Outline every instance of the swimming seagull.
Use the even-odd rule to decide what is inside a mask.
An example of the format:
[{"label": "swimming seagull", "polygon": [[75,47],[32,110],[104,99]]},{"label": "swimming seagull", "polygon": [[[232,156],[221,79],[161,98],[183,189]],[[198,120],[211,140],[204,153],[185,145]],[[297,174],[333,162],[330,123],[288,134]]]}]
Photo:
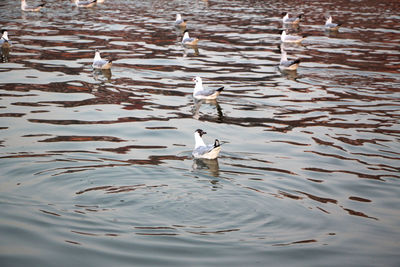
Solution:
[{"label": "swimming seagull", "polygon": [[201,78],[197,76],[193,80],[195,83],[195,87],[193,92],[193,96],[194,98],[199,100],[204,99],[209,99],[207,100],[215,99],[218,97],[224,88],[223,86],[219,88],[215,89],[204,89]]},{"label": "swimming seagull", "polygon": [[287,59],[287,54],[285,50],[281,46],[281,58],[280,62],[279,67],[281,70],[296,70],[298,67],[300,63],[300,59],[290,60]]},{"label": "swimming seagull", "polygon": [[281,41],[287,43],[299,43],[305,39],[307,37],[305,36],[289,35],[287,34],[285,30],[283,30],[281,34]]},{"label": "swimming seagull", "polygon": [[325,25],[325,29],[334,31],[339,29],[338,28],[343,24],[339,23],[332,23],[332,16],[329,16],[329,17],[326,21]]},{"label": "swimming seagull", "polygon": [[26,2],[26,0],[21,0],[21,10],[26,11],[39,11],[43,6],[44,8],[45,3],[44,3],[37,5],[28,5]]},{"label": "swimming seagull", "polygon": [[0,40],[0,46],[3,48],[8,48],[12,45],[11,44],[8,37],[8,33],[6,29],[3,29],[2,32],[2,36]]},{"label": "swimming seagull", "polygon": [[301,18],[304,15],[302,14],[301,14],[296,17],[291,18],[289,17],[289,13],[285,12],[284,12],[281,14],[285,17],[282,18],[282,22],[285,24],[298,24],[300,22]]},{"label": "swimming seagull", "polygon": [[95,69],[110,69],[112,65],[112,60],[108,60],[102,59],[100,55],[100,52],[97,48],[95,51],[95,58],[94,56],[92,67]]},{"label": "swimming seagull", "polygon": [[189,35],[188,31],[186,29],[184,32],[184,35],[182,39],[182,44],[185,45],[189,45],[193,46],[197,45],[199,39],[197,38],[190,38]]},{"label": "swimming seagull", "polygon": [[184,27],[186,26],[186,22],[182,19],[181,14],[176,14],[176,17],[175,26]]},{"label": "swimming seagull", "polygon": [[91,7],[96,4],[97,0],[90,0],[86,1],[74,0],[75,5],[79,7]]},{"label": "swimming seagull", "polygon": [[220,143],[218,139],[215,139],[214,144],[212,144],[206,145],[203,140],[202,136],[207,133],[200,129],[197,129],[194,134],[195,140],[195,147],[192,153],[193,157],[197,158],[212,159],[216,159],[218,156],[221,149],[221,147]]}]

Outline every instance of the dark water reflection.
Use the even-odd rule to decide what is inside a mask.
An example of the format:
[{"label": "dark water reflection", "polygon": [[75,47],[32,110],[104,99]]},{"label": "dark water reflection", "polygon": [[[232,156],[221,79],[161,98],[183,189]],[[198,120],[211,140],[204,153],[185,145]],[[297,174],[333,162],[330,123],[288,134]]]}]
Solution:
[{"label": "dark water reflection", "polygon": [[[0,3],[2,27],[8,30],[12,46],[10,51],[2,51],[0,67],[0,219],[0,262],[2,266],[139,265],[186,265],[262,266],[268,265],[319,266],[397,266],[400,261],[398,254],[400,153],[399,103],[400,21],[398,1],[335,1],[331,2],[265,1],[108,1],[88,9],[75,7],[67,1],[50,1],[40,13],[22,13],[16,1],[7,0]],[[279,72],[281,16],[282,11],[305,14],[302,23],[289,31],[309,35],[302,45],[284,45],[289,58],[301,58],[298,71]],[[190,155],[194,144],[193,133],[198,127],[207,130],[205,141],[210,144],[216,137],[223,143],[219,160],[193,160]],[[193,77],[199,75],[207,87],[226,86],[218,100],[197,102],[192,99]],[[182,30],[172,25],[178,11],[187,22],[190,35],[200,39],[198,47],[181,46]],[[114,59],[111,71],[92,71],[91,64],[95,48],[100,49],[103,57]],[[325,32],[323,25],[326,11],[345,25],[336,32]]]}]

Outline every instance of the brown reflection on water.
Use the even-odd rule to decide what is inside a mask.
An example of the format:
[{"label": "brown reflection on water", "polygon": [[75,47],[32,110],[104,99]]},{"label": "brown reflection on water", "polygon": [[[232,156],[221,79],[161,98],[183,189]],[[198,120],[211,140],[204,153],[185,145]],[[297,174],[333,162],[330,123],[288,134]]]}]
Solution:
[{"label": "brown reflection on water", "polygon": [[121,186],[101,186],[85,189],[76,193],[77,195],[93,191],[103,191],[108,194],[119,193],[123,193],[137,190],[138,189],[148,189],[162,187],[169,186],[167,185],[156,185],[148,186],[144,184],[139,184],[141,185]]}]

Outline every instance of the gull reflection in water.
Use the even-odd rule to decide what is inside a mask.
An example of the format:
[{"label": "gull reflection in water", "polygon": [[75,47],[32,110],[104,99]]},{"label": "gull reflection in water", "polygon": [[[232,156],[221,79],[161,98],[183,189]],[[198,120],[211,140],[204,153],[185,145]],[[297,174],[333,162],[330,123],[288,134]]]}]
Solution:
[{"label": "gull reflection in water", "polygon": [[193,164],[192,166],[193,170],[208,170],[212,176],[217,177],[219,177],[219,168],[218,159],[194,159]]},{"label": "gull reflection in water", "polygon": [[186,57],[191,54],[190,53],[191,49],[193,49],[193,55],[195,56],[199,56],[199,50],[197,45],[182,45],[183,47],[183,57]]},{"label": "gull reflection in water", "polygon": [[290,80],[295,81],[296,81],[298,77],[297,70],[280,70],[278,67],[278,71],[282,74],[281,75],[284,77]]},{"label": "gull reflection in water", "polygon": [[215,106],[217,111],[218,119],[219,123],[223,121],[223,112],[221,107],[218,102],[214,99],[212,100],[195,100],[194,106],[193,109],[193,118],[197,120],[199,120],[200,116],[200,108],[203,103],[204,103]]},{"label": "gull reflection in water", "polygon": [[1,59],[2,60],[0,61],[5,63],[9,61],[9,57],[10,47],[4,46],[2,47],[1,48],[0,55]]},{"label": "gull reflection in water", "polygon": [[111,79],[112,75],[111,69],[97,69],[93,71],[93,76],[96,81],[105,82],[107,81],[108,83]]}]

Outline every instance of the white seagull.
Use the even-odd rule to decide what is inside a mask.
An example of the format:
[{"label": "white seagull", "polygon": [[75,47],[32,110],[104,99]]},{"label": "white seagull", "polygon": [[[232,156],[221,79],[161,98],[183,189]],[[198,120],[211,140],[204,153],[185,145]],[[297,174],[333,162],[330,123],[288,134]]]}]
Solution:
[{"label": "white seagull", "polygon": [[341,26],[341,23],[332,23],[332,16],[328,16],[330,17],[326,20],[325,27],[325,29],[334,31],[339,29],[338,28]]},{"label": "white seagull", "polygon": [[88,0],[86,1],[74,0],[75,5],[78,7],[91,7],[95,5],[97,1],[98,0]]},{"label": "white seagull", "polygon": [[195,87],[193,92],[193,96],[194,98],[199,100],[204,99],[210,100],[212,99],[216,99],[220,94],[224,88],[223,86],[216,89],[204,89],[201,78],[197,76],[193,80],[195,83]]},{"label": "white seagull", "polygon": [[303,14],[301,14],[296,17],[291,18],[289,17],[289,13],[285,12],[284,12],[281,14],[285,17],[282,18],[282,22],[285,24],[298,24],[300,21]]},{"label": "white seagull", "polygon": [[11,46],[11,44],[8,37],[8,33],[6,29],[3,29],[2,32],[2,36],[0,40],[0,46],[4,48],[7,48]]},{"label": "white seagull", "polygon": [[279,67],[281,70],[296,70],[298,67],[300,63],[300,59],[290,60],[287,59],[287,54],[285,50],[281,46],[281,58],[280,62]]},{"label": "white seagull", "polygon": [[200,129],[197,129],[194,134],[195,140],[195,147],[192,153],[193,157],[198,158],[210,159],[214,159],[218,157],[221,147],[220,143],[218,139],[215,139],[214,144],[206,145],[201,136],[207,133]]},{"label": "white seagull", "polygon": [[185,27],[186,26],[186,22],[182,19],[181,14],[176,14],[176,17],[175,26]]},{"label": "white seagull", "polygon": [[197,44],[199,40],[198,38],[190,38],[189,35],[188,31],[186,30],[185,29],[184,34],[182,40],[182,44],[185,45],[189,45],[193,46],[197,45]]},{"label": "white seagull", "polygon": [[21,10],[26,11],[40,11],[41,8],[44,7],[45,3],[44,3],[37,5],[28,5],[26,2],[26,0],[21,0]]},{"label": "white seagull", "polygon": [[95,51],[95,58],[94,56],[92,67],[95,69],[110,69],[112,65],[112,60],[108,60],[102,59],[100,55],[100,52],[97,48]]},{"label": "white seagull", "polygon": [[283,30],[281,36],[281,41],[287,43],[299,43],[305,39],[307,37],[305,36],[289,35],[287,34],[285,30]]}]

